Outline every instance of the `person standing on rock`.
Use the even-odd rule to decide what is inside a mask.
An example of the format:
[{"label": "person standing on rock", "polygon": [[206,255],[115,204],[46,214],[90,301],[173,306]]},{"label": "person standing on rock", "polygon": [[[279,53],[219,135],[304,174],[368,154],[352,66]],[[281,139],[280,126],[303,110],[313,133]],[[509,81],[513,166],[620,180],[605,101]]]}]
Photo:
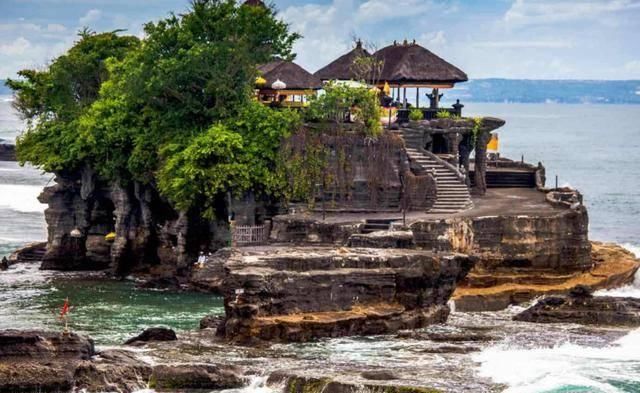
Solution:
[{"label": "person standing on rock", "polygon": [[206,261],[206,255],[205,257],[204,252],[201,251],[197,261],[196,263],[196,267],[199,268],[203,268]]},{"label": "person standing on rock", "polygon": [[4,255],[0,264],[0,270],[7,270],[9,268],[9,264],[8,259]]}]

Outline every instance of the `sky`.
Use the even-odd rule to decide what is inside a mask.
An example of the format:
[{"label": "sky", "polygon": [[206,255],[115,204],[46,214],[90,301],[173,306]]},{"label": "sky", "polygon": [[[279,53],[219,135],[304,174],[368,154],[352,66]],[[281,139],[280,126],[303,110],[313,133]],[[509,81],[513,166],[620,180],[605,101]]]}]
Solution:
[{"label": "sky", "polygon": [[[352,48],[355,37],[360,37],[373,48],[381,48],[396,41],[414,40],[465,71],[473,79],[492,77],[527,79],[640,79],[640,0],[273,0],[279,17],[288,22],[292,30],[301,33],[304,37],[294,46],[299,64],[313,72]],[[72,45],[80,29],[85,26],[95,31],[126,29],[128,33],[143,37],[143,23],[165,17],[171,12],[180,13],[188,10],[189,0],[0,0],[0,78],[13,77],[21,68],[42,68]]]}]

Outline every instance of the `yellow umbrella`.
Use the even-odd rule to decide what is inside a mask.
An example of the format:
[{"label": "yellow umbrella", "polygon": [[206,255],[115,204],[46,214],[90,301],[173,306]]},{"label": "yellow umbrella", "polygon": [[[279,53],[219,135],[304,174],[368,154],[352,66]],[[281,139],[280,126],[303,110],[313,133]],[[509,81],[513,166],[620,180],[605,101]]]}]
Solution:
[{"label": "yellow umbrella", "polygon": [[385,95],[389,96],[391,91],[390,87],[388,83],[389,82],[385,82],[383,89],[383,91],[385,94]]},{"label": "yellow umbrella", "polygon": [[258,86],[262,86],[266,84],[267,82],[267,80],[260,76],[258,76],[255,81],[255,84]]}]

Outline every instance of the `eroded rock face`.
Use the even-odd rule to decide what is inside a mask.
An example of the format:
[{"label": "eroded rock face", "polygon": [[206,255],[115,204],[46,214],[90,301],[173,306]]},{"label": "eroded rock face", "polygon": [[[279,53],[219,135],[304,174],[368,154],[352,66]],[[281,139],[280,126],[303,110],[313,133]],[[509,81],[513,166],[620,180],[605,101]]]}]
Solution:
[{"label": "eroded rock face", "polygon": [[640,326],[640,299],[620,297],[594,297],[572,292],[570,296],[553,296],[542,299],[528,309],[514,316],[513,320],[520,321],[542,323],[573,323],[594,325],[625,326],[635,327]]},{"label": "eroded rock face", "polygon": [[410,226],[418,246],[428,249],[469,253],[479,257],[478,268],[489,270],[500,268],[517,268],[550,269],[557,271],[579,271],[588,269],[592,266],[591,255],[591,245],[588,239],[588,217],[586,209],[582,207],[575,209],[567,209],[550,216],[537,216],[533,215],[509,216],[463,217],[448,219],[415,222]]},{"label": "eroded rock face", "polygon": [[[294,247],[288,248],[265,247],[255,250],[233,251],[223,250],[210,259],[205,268],[192,277],[193,283],[203,290],[215,272],[225,271],[224,279],[216,279],[211,289],[222,293],[225,297],[226,319],[223,330],[226,338],[240,342],[248,342],[255,338],[264,340],[305,341],[320,337],[332,337],[361,334],[381,334],[404,329],[419,328],[431,323],[443,322],[449,313],[446,304],[456,285],[473,266],[474,260],[462,254],[434,255],[430,252],[404,249],[339,248],[325,247]],[[226,260],[219,258],[219,254],[226,255]]]},{"label": "eroded rock face", "polygon": [[[45,188],[39,198],[41,202],[49,205],[45,212],[48,231],[47,251],[43,259],[42,269],[67,270],[99,270],[108,269],[119,274],[151,270],[169,276],[186,268],[201,245],[211,242],[211,223],[202,221],[196,213],[178,213],[163,199],[153,187],[134,182],[124,187],[117,182],[107,183],[102,180],[88,167],[78,172],[56,174],[54,185]],[[108,240],[105,236],[113,232],[116,239]]]},{"label": "eroded rock face", "polygon": [[[370,383],[361,384],[338,381],[328,378],[322,378],[292,375],[285,372],[275,372],[269,376],[267,384],[271,386],[277,386],[284,385],[283,391],[294,393],[357,393],[361,392],[380,393],[439,393],[439,390],[427,387],[411,386],[404,386]],[[379,372],[375,373],[371,372],[366,375],[375,376],[379,378],[364,378],[375,380],[384,380],[393,379],[393,375],[387,371],[387,373]]]},{"label": "eroded rock face", "polygon": [[94,345],[91,339],[72,333],[68,335],[51,332],[6,330],[0,332],[0,392],[25,392],[38,391],[45,392],[70,391],[74,384],[74,372],[78,364],[94,355]]}]

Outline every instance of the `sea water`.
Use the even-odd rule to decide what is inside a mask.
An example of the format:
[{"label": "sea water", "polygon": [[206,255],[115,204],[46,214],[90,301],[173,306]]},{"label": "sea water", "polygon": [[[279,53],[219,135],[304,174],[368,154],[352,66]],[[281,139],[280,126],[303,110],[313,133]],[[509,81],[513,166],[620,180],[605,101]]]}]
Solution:
[{"label": "sea water", "polygon": [[[488,325],[504,339],[470,356],[427,355],[419,349],[425,342],[400,340],[390,336],[370,338],[344,338],[303,345],[294,344],[278,348],[292,358],[291,364],[285,363],[287,357],[279,357],[272,362],[287,367],[305,367],[312,369],[357,365],[361,367],[395,367],[399,372],[411,370],[417,381],[430,382],[452,391],[490,391],[484,380],[506,385],[507,392],[640,392],[640,330],[629,332],[592,332],[575,325],[541,325],[510,321],[517,308],[498,313],[452,314],[449,325]],[[556,174],[560,185],[571,185],[584,193],[590,217],[590,235],[592,239],[616,242],[637,253],[640,249],[640,166],[637,161],[640,154],[640,106],[609,105],[505,104],[470,104],[463,109],[465,116],[485,115],[503,118],[508,123],[499,130],[501,155],[536,163],[541,160],[547,169],[548,185],[554,185]],[[220,299],[191,294],[175,294],[134,290],[133,283],[73,278],[73,274],[40,271],[32,265],[20,265],[0,274],[0,328],[54,327],[57,322],[54,315],[63,297],[72,294],[74,300],[79,299],[74,322],[79,330],[95,336],[99,344],[116,344],[145,326],[165,324],[183,331],[196,328],[198,319],[208,313],[222,313]],[[0,162],[0,257],[21,245],[46,238],[43,214],[44,206],[36,201],[42,187],[51,182],[51,175],[14,163]],[[8,97],[0,97],[0,139],[14,140],[24,125],[13,113]],[[640,296],[640,277],[634,285],[609,291],[598,291],[598,295]],[[264,376],[256,376],[242,392],[269,392],[264,385]]]}]

